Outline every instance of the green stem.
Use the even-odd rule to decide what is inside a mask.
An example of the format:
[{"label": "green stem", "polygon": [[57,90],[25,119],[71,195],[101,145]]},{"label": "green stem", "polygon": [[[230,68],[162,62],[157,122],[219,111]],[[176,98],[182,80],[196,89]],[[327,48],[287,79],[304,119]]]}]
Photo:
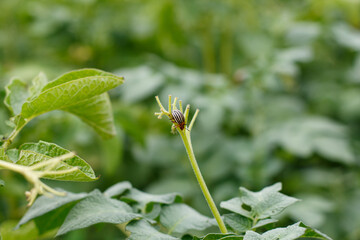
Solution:
[{"label": "green stem", "polygon": [[181,136],[188,155],[191,165],[196,177],[201,189],[208,204],[212,213],[215,218],[222,233],[227,233],[227,231],[226,227],[216,206],[207,187],[204,179],[202,175],[199,167],[195,158],[195,156],[192,147],[189,131],[185,130],[186,131],[179,131],[179,132]]},{"label": "green stem", "polygon": [[7,139],[2,146],[5,150],[7,149],[9,145],[13,142],[14,139],[23,128],[32,118],[25,120],[25,122],[17,126],[16,127],[11,133]]}]

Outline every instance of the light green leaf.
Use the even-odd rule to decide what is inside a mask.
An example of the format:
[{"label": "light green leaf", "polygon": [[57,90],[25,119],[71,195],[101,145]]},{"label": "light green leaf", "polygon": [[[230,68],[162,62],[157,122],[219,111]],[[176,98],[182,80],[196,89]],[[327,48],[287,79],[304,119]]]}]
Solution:
[{"label": "light green leaf", "polygon": [[345,127],[344,126],[325,118],[319,117],[308,117],[289,121],[268,131],[262,136],[258,138],[269,142],[267,144],[278,144],[288,151],[296,155],[306,158],[312,154],[317,153],[327,159],[333,161],[341,162],[347,164],[353,164],[356,160],[355,156],[350,144],[350,138]]},{"label": "light green leaf", "polygon": [[243,201],[238,197],[225,201],[223,201],[220,203],[220,207],[224,209],[226,209],[232,212],[237,213],[243,216],[247,217],[252,218],[251,213],[242,207]]},{"label": "light green leaf", "polygon": [[268,224],[274,223],[278,221],[277,219],[273,219],[269,218],[270,219],[262,219],[260,220],[252,227],[253,229],[258,228],[264,226]]},{"label": "light green leaf", "polygon": [[128,239],[129,240],[145,240],[143,239],[150,240],[174,240],[179,239],[166,234],[160,232],[153,227],[145,220],[142,220],[138,221],[134,221],[130,223],[126,226],[126,230],[132,233]]},{"label": "light green leaf", "polygon": [[[264,219],[280,213],[284,209],[299,200],[293,197],[289,197],[278,192],[281,190],[281,183],[277,183],[269,187],[267,187],[262,190],[258,192],[252,192],[240,186],[240,198],[235,198],[225,202],[222,202],[220,206],[224,208],[244,216],[247,217],[260,219]],[[250,211],[244,209],[243,206],[244,204],[251,207]]]},{"label": "light green leaf", "polygon": [[68,73],[65,78],[60,78],[47,84],[43,89],[39,96],[24,103],[22,107],[21,114],[24,118],[32,118],[43,113],[58,109],[62,110],[73,106],[85,100],[101,94],[123,83],[124,79],[111,74],[105,73],[101,76],[94,76],[82,77],[81,70]]},{"label": "light green leaf", "polygon": [[90,69],[81,69],[68,72],[60,76],[56,79],[51,81],[45,86],[43,87],[42,91],[45,91],[56,86],[75,80],[88,77],[100,76],[105,76],[119,78],[116,75],[103,71],[97,69],[93,69],[89,68]]},{"label": "light green leaf", "polygon": [[229,233],[231,234],[214,233],[210,233],[205,236],[200,238],[195,236],[193,239],[194,240],[242,240],[243,237],[241,236],[234,236],[236,235]]},{"label": "light green leaf", "polygon": [[266,232],[261,235],[255,232],[251,231],[247,231],[244,237],[244,240],[294,240],[301,236],[305,233],[306,228],[300,227],[298,222],[296,224],[289,226],[285,228],[277,228]]},{"label": "light green leaf", "polygon": [[160,217],[160,221],[162,225],[168,229],[168,234],[175,233],[186,233],[190,230],[203,230],[214,225],[212,219],[201,214],[192,208],[187,205],[180,203],[164,206],[161,212]]},{"label": "light green leaf", "polygon": [[252,216],[256,216],[259,219],[263,219],[280,213],[284,209],[299,200],[293,197],[289,197],[278,192],[282,189],[281,183],[277,183],[269,187],[267,187],[262,190],[258,192],[251,192],[245,188],[241,187],[240,188],[241,201],[245,204],[251,207]]},{"label": "light green leaf", "polygon": [[127,190],[132,188],[132,186],[130,182],[126,181],[122,182],[120,182],[108,188],[104,193],[105,196],[112,197],[120,195],[126,191]]},{"label": "light green leaf", "polygon": [[251,229],[253,225],[253,220],[238,214],[225,214],[224,217],[224,222],[228,225],[237,233],[241,233],[246,232],[246,231]]},{"label": "light green leaf", "polygon": [[95,130],[101,137],[108,138],[113,136],[116,134],[113,117],[110,99],[107,93],[104,93],[93,97],[79,102],[78,103],[67,108],[64,108],[61,110],[71,113],[75,115],[81,119]]},{"label": "light green leaf", "polygon": [[141,215],[133,213],[131,207],[125,203],[117,200],[105,197],[102,193],[96,190],[83,200],[76,204],[71,210],[67,216],[64,222],[58,231],[57,236],[64,234],[70,231],[87,227],[95,224],[104,222],[107,223],[113,223],[115,224],[124,223],[136,218],[141,217]]},{"label": "light green leaf", "polygon": [[28,97],[27,85],[23,82],[16,78],[12,78],[14,79],[11,79],[9,84],[5,87],[6,93],[4,103],[10,111],[12,115],[16,115],[20,113],[21,111],[22,106]]},{"label": "light green leaf", "polygon": [[[73,171],[66,173],[62,173],[59,171],[69,170],[74,168],[74,162],[70,159],[62,161],[55,165],[53,169],[51,169],[51,173],[49,173],[41,177],[43,178],[66,181],[92,181],[97,179],[96,177],[84,172],[79,168]],[[21,150],[19,159],[16,164],[27,166],[31,166],[39,163],[48,161],[52,158],[43,154],[38,153],[30,150]],[[82,169],[86,169],[88,173],[90,168],[89,164],[86,166],[82,165]],[[38,168],[37,171],[45,171],[46,167]],[[82,162],[87,164],[83,159]]]},{"label": "light green leaf", "polygon": [[[19,222],[16,227],[17,228],[31,220],[43,215],[54,210],[59,208],[64,205],[81,199],[87,196],[89,194],[85,193],[76,193],[66,192],[66,196],[57,196],[55,195],[51,197],[48,197],[43,195],[37,198],[36,200]],[[61,190],[59,191],[63,191],[65,190]]]},{"label": "light green leaf", "polygon": [[1,178],[0,180],[0,187],[4,186],[5,184],[5,183]]},{"label": "light green leaf", "polygon": [[32,99],[36,98],[40,93],[44,87],[47,83],[48,81],[46,76],[44,73],[41,72],[32,80],[32,84],[29,89],[29,93],[30,97],[28,98]]},{"label": "light green leaf", "polygon": [[[20,146],[20,156],[18,164],[27,165],[25,166],[32,165],[37,162],[45,161],[51,158],[63,155],[71,152],[55,144],[42,141],[38,143],[27,143]],[[77,167],[80,169],[73,172],[62,175],[50,176],[52,175],[45,176],[46,178],[57,179],[72,181],[92,181],[97,179],[94,172],[90,166],[81,158],[75,155],[74,157],[63,161],[57,166],[56,170],[62,170],[69,169],[73,167]]]},{"label": "light green leaf", "polygon": [[[2,147],[0,147],[0,160],[4,161],[11,162],[11,161],[5,152],[5,149]],[[1,170],[1,166],[0,168]]]},{"label": "light green leaf", "polygon": [[151,194],[140,191],[134,188],[132,188],[122,199],[126,200],[127,199],[132,201],[136,201],[138,204],[140,209],[144,209],[148,204],[155,203],[170,204],[172,203],[181,201],[181,197],[179,194],[175,193],[163,194],[159,195],[155,194]]},{"label": "light green leaf", "polygon": [[18,160],[20,155],[20,151],[17,149],[8,149],[6,152],[6,154],[8,158],[9,159],[14,163],[16,163]]}]

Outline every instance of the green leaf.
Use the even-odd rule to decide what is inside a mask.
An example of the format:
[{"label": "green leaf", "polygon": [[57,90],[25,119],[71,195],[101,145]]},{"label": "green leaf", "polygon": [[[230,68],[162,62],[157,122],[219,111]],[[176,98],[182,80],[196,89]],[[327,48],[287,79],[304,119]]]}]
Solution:
[{"label": "green leaf", "polygon": [[10,111],[12,115],[16,115],[20,113],[21,111],[22,106],[28,97],[27,85],[23,82],[16,78],[12,78],[14,79],[11,79],[9,84],[5,87],[6,93],[4,103]]},{"label": "green leaf", "polygon": [[5,184],[5,183],[1,178],[0,180],[0,187],[4,186]]},{"label": "green leaf", "polygon": [[57,236],[64,234],[70,231],[87,227],[95,224],[104,222],[107,223],[113,223],[115,224],[124,223],[136,218],[141,217],[141,215],[133,213],[131,207],[125,203],[117,200],[106,197],[100,192],[97,190],[95,190],[86,198],[75,205],[71,210],[67,216],[64,222],[58,231]]},{"label": "green leaf", "polygon": [[19,160],[20,152],[18,149],[8,149],[6,152],[7,157],[14,163],[15,163]]},{"label": "green leaf", "polygon": [[128,239],[131,240],[145,240],[143,239],[150,240],[174,240],[179,239],[166,234],[160,232],[153,227],[145,220],[141,220],[139,221],[135,221],[131,222],[126,226],[126,230],[132,233]]},{"label": "green leaf", "polygon": [[[41,177],[44,178],[56,180],[69,181],[92,181],[98,179],[94,176],[91,176],[83,171],[79,168],[70,172],[66,173],[60,173],[60,171],[69,170],[75,168],[74,162],[70,161],[71,159],[63,161],[56,164],[52,170],[51,168],[51,172]],[[38,163],[49,161],[52,158],[43,154],[38,153],[30,150],[21,150],[19,159],[17,162],[17,164],[25,166],[32,166]],[[37,169],[37,171],[43,171],[47,170],[45,165],[44,167]],[[83,170],[86,167],[82,166]],[[89,165],[87,168],[91,169]]]},{"label": "green leaf", "polygon": [[214,225],[212,219],[201,214],[192,208],[184,204],[180,203],[164,206],[161,212],[160,217],[160,221],[162,225],[168,229],[168,234],[175,233],[186,233],[191,230],[203,230]]},{"label": "green leaf", "polygon": [[[5,152],[5,149],[2,147],[0,147],[0,160],[9,162],[13,162],[12,161],[9,157]],[[0,168],[1,170],[1,166]]]},{"label": "green leaf", "polygon": [[2,237],[2,239],[7,240],[31,240],[48,239],[51,237],[49,236],[40,236],[38,231],[34,223],[32,222],[29,223],[23,226],[19,229],[14,229],[15,224],[16,226],[16,221],[14,220],[7,220],[1,222],[0,229]]},{"label": "green leaf", "polygon": [[327,159],[333,161],[341,162],[347,164],[353,164],[356,160],[354,153],[350,145],[349,137],[345,127],[328,119],[320,117],[308,117],[289,121],[268,131],[264,136],[260,136],[260,139],[264,140],[266,139],[269,143],[267,144],[278,144],[288,151],[302,157],[309,157],[312,153],[317,153]]},{"label": "green leaf", "polygon": [[32,85],[30,86],[29,91],[30,97],[28,98],[32,99],[36,98],[41,92],[44,87],[47,83],[48,81],[46,76],[44,73],[40,72],[32,81]]},{"label": "green leaf", "polygon": [[108,93],[104,93],[93,97],[79,102],[78,103],[67,108],[61,110],[74,114],[94,129],[98,134],[104,138],[112,137],[116,134],[113,117],[110,99]]},{"label": "green leaf", "polygon": [[310,227],[301,222],[300,223],[299,227],[305,227],[306,229],[305,233],[302,236],[302,237],[314,239],[328,240],[332,240],[331,238],[317,230]]},{"label": "green leaf", "polygon": [[71,71],[60,76],[56,79],[52,81],[50,81],[47,85],[43,87],[42,91],[45,91],[56,86],[75,80],[83,78],[90,77],[98,76],[100,77],[105,76],[119,78],[116,75],[103,71],[97,69],[93,69],[89,68],[90,69],[82,69]]},{"label": "green leaf", "polygon": [[284,209],[299,200],[293,197],[289,197],[278,192],[282,189],[281,183],[277,183],[269,187],[267,187],[262,190],[258,192],[252,192],[246,189],[247,188],[240,187],[240,191],[241,199],[243,203],[251,207],[251,211],[253,216],[255,216],[259,219],[263,219],[280,213]]},{"label": "green leaf", "polygon": [[195,236],[193,239],[194,240],[222,240],[226,239],[229,240],[242,240],[242,237],[240,236],[234,236],[236,235],[229,233],[231,234],[214,233],[209,233],[211,234],[207,234],[207,235],[200,238]]},{"label": "green leaf", "polygon": [[101,94],[123,83],[124,79],[108,73],[102,72],[104,75],[94,75],[83,77],[85,76],[84,72],[98,72],[98,70],[80,70],[72,72],[66,74],[54,81],[48,83],[37,97],[24,103],[21,110],[21,115],[25,118],[31,118],[50,111],[59,109],[62,110],[73,106],[85,100]]},{"label": "green leaf", "polygon": [[129,189],[131,190],[121,199],[127,200],[126,199],[133,201],[136,201],[138,204],[140,209],[142,209],[147,208],[149,204],[157,203],[168,204],[181,201],[181,197],[179,194],[175,193],[163,194],[159,195],[155,194],[151,194],[140,191],[134,188]]},{"label": "green leaf", "polygon": [[224,222],[228,225],[237,233],[241,233],[251,229],[253,225],[253,220],[238,214],[225,214],[224,217]]},{"label": "green leaf", "polygon": [[[73,202],[81,199],[87,196],[89,194],[85,193],[76,193],[66,192],[66,196],[57,196],[55,195],[51,197],[48,197],[43,195],[37,198],[36,200],[19,222],[16,227],[17,228],[33,219],[34,219],[45,214],[61,207],[71,202]],[[63,191],[65,190],[60,190]]]},{"label": "green leaf", "polygon": [[237,197],[226,201],[222,201],[220,204],[220,207],[224,209],[226,209],[232,212],[237,213],[243,216],[250,218],[252,218],[252,217],[251,213],[242,207],[243,202],[242,202],[241,198]]},{"label": "green leaf", "polygon": [[[18,164],[27,165],[33,165],[35,161],[45,161],[49,159],[48,157],[52,158],[71,152],[55,144],[42,141],[39,141],[39,143],[27,143],[19,146],[21,163],[19,159]],[[81,158],[77,156],[73,156],[75,157],[65,160],[58,164],[58,168],[55,170],[62,170],[69,169],[73,167],[77,167],[80,169],[73,172],[67,174],[63,176],[46,176],[46,178],[58,179],[72,181],[92,181],[97,179],[94,172],[90,166]],[[38,153],[40,154],[34,154],[34,152]]]},{"label": "green leaf", "polygon": [[69,203],[68,203],[56,209],[38,217],[34,219],[36,226],[39,231],[40,234],[42,234],[52,230],[56,228],[59,228],[63,223],[65,219],[70,211],[75,205],[78,201],[74,201]]},{"label": "green leaf", "polygon": [[[252,218],[263,219],[280,213],[284,209],[299,200],[293,197],[289,197],[278,192],[281,190],[281,183],[277,183],[269,187],[267,187],[262,190],[258,192],[253,192],[246,189],[240,186],[240,198],[231,199],[231,200],[221,203],[221,207],[229,210],[244,216]],[[251,210],[249,211],[243,208],[244,204],[251,207]]]},{"label": "green leaf", "polygon": [[296,224],[289,226],[285,228],[277,228],[266,232],[261,235],[255,232],[251,231],[247,231],[244,237],[244,240],[294,240],[301,236],[305,233],[305,228],[299,226],[299,223],[296,223]]},{"label": "green leaf", "polygon": [[122,182],[120,182],[108,188],[104,193],[105,196],[112,197],[117,196],[122,194],[127,190],[132,188],[132,186],[130,182],[126,181]]},{"label": "green leaf", "polygon": [[264,226],[268,224],[274,223],[278,221],[277,219],[273,219],[269,218],[270,219],[262,219],[260,220],[252,227],[253,229],[258,228]]}]

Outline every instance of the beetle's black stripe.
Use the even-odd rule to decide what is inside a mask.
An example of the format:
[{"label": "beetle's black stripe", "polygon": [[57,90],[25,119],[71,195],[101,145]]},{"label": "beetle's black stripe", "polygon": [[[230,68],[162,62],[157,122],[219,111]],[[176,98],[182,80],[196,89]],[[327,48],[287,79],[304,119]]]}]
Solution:
[{"label": "beetle's black stripe", "polygon": [[172,113],[172,115],[174,119],[177,124],[181,124],[185,122],[185,120],[184,116],[181,111],[177,110],[173,110]]}]

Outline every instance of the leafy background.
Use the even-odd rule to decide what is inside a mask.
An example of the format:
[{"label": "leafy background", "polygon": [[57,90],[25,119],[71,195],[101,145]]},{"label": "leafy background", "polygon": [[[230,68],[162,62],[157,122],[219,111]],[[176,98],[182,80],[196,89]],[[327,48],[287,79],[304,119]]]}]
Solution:
[{"label": "leafy background", "polygon": [[[0,2],[0,76],[1,98],[5,96],[4,85],[15,75],[28,82],[42,70],[50,80],[68,70],[92,66],[126,77],[125,84],[110,92],[118,136],[110,140],[103,140],[91,129],[72,115],[59,112],[46,114],[31,122],[16,140],[15,146],[23,142],[43,140],[74,150],[94,168],[97,175],[102,175],[98,181],[89,183],[47,182],[52,186],[58,186],[74,192],[90,191],[96,188],[104,190],[117,182],[126,180],[139,189],[152,193],[179,192],[187,203],[204,214],[211,216],[193,175],[179,137],[170,134],[170,121],[157,120],[153,113],[158,110],[154,98],[157,94],[165,103],[168,93],[201,110],[192,134],[194,147],[200,166],[217,203],[238,196],[240,186],[253,190],[259,190],[276,182],[282,182],[284,194],[302,199],[279,217],[285,226],[299,220],[322,231],[335,239],[360,239],[360,173],[359,169],[360,133],[359,123],[360,119],[360,1],[319,0],[281,1],[269,0],[233,1],[182,1],[158,0],[138,1],[95,0],[65,1],[5,0]],[[29,186],[20,176],[6,171],[0,171],[1,177],[7,184],[0,188],[0,232],[11,231],[26,210],[24,192]],[[58,239],[112,239],[121,237],[120,230],[109,224],[99,224],[90,228],[69,233]],[[9,114],[2,105],[0,109],[0,121],[4,123]],[[30,236],[35,226],[28,224],[23,230]],[[0,132],[6,134],[9,130],[5,124],[1,124]]]}]

